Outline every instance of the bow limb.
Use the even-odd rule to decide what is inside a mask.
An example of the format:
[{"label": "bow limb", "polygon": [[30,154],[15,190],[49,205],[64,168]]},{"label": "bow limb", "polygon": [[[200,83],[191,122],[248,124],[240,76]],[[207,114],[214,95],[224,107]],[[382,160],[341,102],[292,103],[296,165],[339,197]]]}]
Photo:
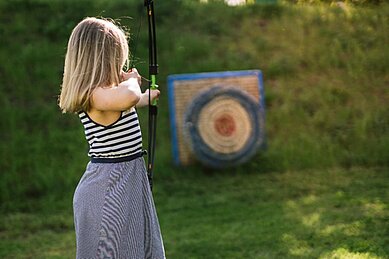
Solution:
[{"label": "bow limb", "polygon": [[147,9],[148,24],[149,38],[149,76],[150,80],[149,85],[149,125],[148,156],[148,162],[147,171],[151,190],[153,186],[153,177],[154,163],[156,140],[156,132],[158,104],[156,99],[151,102],[150,95],[151,97],[151,90],[155,90],[159,87],[156,82],[156,76],[158,73],[157,55],[156,40],[155,20],[154,11],[154,0],[144,0],[144,4]]}]

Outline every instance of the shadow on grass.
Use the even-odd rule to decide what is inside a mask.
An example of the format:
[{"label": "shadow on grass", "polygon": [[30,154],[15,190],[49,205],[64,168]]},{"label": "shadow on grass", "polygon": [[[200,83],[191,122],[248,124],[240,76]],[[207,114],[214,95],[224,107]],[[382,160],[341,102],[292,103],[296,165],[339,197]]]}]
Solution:
[{"label": "shadow on grass", "polygon": [[325,172],[314,171],[310,174],[303,175],[288,173],[283,176],[292,180],[288,190],[296,192],[289,194],[288,200],[284,202],[283,207],[285,219],[293,227],[281,235],[281,240],[291,257],[324,258],[387,258],[389,251],[388,196],[389,178],[387,170],[373,170],[355,169],[348,171],[336,170]]},{"label": "shadow on grass", "polygon": [[[314,170],[273,173],[236,172],[230,174],[215,171],[201,172],[195,166],[174,174],[160,174],[155,177],[154,195],[168,258],[367,258],[387,258],[389,254],[389,210],[388,206],[389,188],[389,175],[387,169],[348,169]],[[0,216],[0,257],[7,258],[74,258],[75,242],[71,204],[64,210],[50,210],[25,213],[12,213]]]},{"label": "shadow on grass", "polygon": [[341,169],[262,174],[246,173],[235,173],[234,175],[218,174],[214,171],[208,171],[205,179],[203,173],[194,173],[190,169],[181,176],[172,178],[156,192],[156,201],[164,234],[167,253],[170,258],[345,258],[384,258],[389,255],[389,227],[387,223],[388,215],[388,173],[384,170],[360,169],[345,170]]}]

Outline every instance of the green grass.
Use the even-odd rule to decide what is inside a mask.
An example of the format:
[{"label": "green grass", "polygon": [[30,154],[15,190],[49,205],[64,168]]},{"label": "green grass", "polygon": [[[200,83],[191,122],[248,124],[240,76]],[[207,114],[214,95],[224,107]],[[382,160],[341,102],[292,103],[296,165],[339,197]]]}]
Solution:
[{"label": "green grass", "polygon": [[[264,76],[266,107],[266,132],[268,139],[268,149],[257,156],[250,163],[254,170],[261,172],[356,166],[389,166],[389,109],[388,105],[389,45],[389,4],[363,7],[348,5],[344,8],[326,5],[252,5],[247,7],[231,8],[219,3],[198,4],[194,1],[175,1],[156,1],[160,74],[158,78],[161,91],[156,164],[158,169],[168,175],[181,172],[172,165],[171,149],[166,80],[168,74],[214,71],[262,69]],[[133,37],[139,25],[140,16],[144,16],[143,7],[138,1],[37,1],[17,0],[0,3],[1,17],[0,62],[1,88],[0,103],[2,110],[0,149],[0,167],[3,172],[0,176],[1,209],[30,210],[29,203],[24,202],[26,197],[38,199],[68,195],[77,182],[87,160],[86,145],[79,121],[75,116],[60,114],[56,100],[61,82],[66,43],[72,29],[83,17],[102,15],[121,19],[122,24],[132,29]],[[131,49],[137,44],[136,64],[142,74],[147,75],[147,24],[144,20],[138,42],[130,41]],[[146,141],[147,111],[140,111]]]},{"label": "green grass", "polygon": [[[389,197],[389,175],[386,169],[374,169],[355,168],[347,170],[340,169],[293,171],[266,174],[225,172],[208,174],[194,171],[189,171],[184,174],[172,176],[162,183],[156,177],[155,198],[168,258],[387,258],[389,254]],[[9,213],[1,216],[0,235],[1,241],[0,258],[74,258],[75,250],[75,240],[71,209],[61,210],[48,210],[44,212],[20,213]]]},{"label": "green grass", "polygon": [[[363,0],[339,7],[331,4],[300,4],[256,5],[232,8],[213,1],[205,5],[194,1],[156,1],[157,33],[160,73],[158,77],[161,91],[157,139],[155,197],[169,258],[389,258],[388,194],[389,142],[389,4],[365,5]],[[121,23],[130,28],[134,36],[139,24],[139,17],[145,15],[141,1],[116,0],[83,1],[15,0],[0,2],[0,111],[0,258],[74,258],[74,233],[72,219],[72,194],[87,162],[87,148],[79,120],[74,115],[61,115],[56,103],[62,76],[66,43],[73,27],[85,16],[100,16],[121,18]],[[247,164],[222,172],[203,168],[197,165],[185,168],[176,167],[172,164],[166,79],[169,74],[235,70],[258,69],[263,70],[265,87],[267,150],[259,153]],[[142,75],[147,75],[147,25],[144,17],[138,42],[130,40],[130,48],[137,44],[136,65]],[[147,110],[139,112],[147,143]]]}]

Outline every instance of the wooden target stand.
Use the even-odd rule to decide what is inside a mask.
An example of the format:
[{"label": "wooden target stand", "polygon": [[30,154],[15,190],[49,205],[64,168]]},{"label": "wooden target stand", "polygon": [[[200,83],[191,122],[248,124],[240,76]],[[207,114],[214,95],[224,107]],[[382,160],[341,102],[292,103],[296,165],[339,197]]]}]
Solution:
[{"label": "wooden target stand", "polygon": [[238,71],[172,75],[168,77],[168,86],[170,121],[172,137],[173,158],[176,165],[188,165],[197,160],[206,166],[217,168],[221,168],[238,165],[251,159],[260,148],[264,146],[265,140],[265,112],[262,74],[260,70],[250,70],[246,71]]}]

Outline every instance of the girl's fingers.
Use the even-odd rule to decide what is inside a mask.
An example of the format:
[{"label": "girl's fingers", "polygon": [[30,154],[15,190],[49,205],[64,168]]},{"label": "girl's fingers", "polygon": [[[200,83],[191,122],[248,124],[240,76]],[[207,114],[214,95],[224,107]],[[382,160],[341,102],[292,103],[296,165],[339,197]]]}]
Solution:
[{"label": "girl's fingers", "polygon": [[152,99],[155,99],[159,97],[160,93],[160,91],[158,90],[152,90],[151,95]]},{"label": "girl's fingers", "polygon": [[130,78],[137,78],[137,79],[139,83],[140,86],[141,84],[141,79],[142,81],[141,77],[138,72],[136,68],[133,68],[127,72],[123,72],[121,73],[123,81],[124,80],[128,80]]}]

